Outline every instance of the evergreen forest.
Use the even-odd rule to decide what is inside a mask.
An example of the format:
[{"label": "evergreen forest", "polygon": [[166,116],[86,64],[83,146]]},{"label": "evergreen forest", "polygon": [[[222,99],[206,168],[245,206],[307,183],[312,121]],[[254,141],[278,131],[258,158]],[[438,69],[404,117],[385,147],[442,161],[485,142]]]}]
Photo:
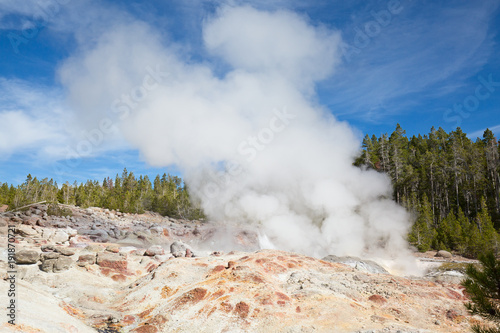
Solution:
[{"label": "evergreen forest", "polygon": [[355,162],[357,166],[385,173],[391,178],[393,186],[393,196],[396,201],[410,211],[414,217],[414,223],[408,238],[409,242],[421,251],[433,250],[452,250],[465,256],[474,257],[485,251],[492,250],[497,254],[499,249],[500,207],[500,174],[499,143],[490,129],[485,130],[482,138],[471,139],[459,128],[448,133],[441,128],[432,128],[429,134],[407,137],[399,124],[391,135],[383,134],[379,137],[366,135],[363,140],[362,152]]},{"label": "evergreen forest", "polygon": [[[413,218],[413,225],[407,239],[419,251],[436,250],[449,250],[468,257],[475,257],[486,251],[499,252],[500,208],[500,144],[490,129],[485,131],[482,138],[472,140],[459,128],[448,133],[441,128],[432,128],[428,134],[408,137],[399,124],[393,133],[364,137],[359,155],[354,164],[358,167],[387,174],[392,179],[394,200],[408,210]],[[101,181],[89,180],[84,183],[66,183],[59,185],[52,179],[39,179],[28,175],[24,183],[16,186],[0,182],[0,205],[7,205],[12,209],[42,201],[87,207],[95,206],[129,213],[156,212],[162,215],[187,219],[199,219],[204,217],[201,207],[189,197],[189,190],[180,177],[164,174],[151,181],[148,176],[136,176],[125,169],[113,179],[108,177]]]}]

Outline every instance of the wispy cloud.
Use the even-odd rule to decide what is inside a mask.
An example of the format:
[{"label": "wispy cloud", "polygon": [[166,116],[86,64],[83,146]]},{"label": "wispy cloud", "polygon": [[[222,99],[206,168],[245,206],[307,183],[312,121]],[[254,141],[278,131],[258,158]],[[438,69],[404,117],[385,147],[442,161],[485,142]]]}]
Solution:
[{"label": "wispy cloud", "polygon": [[[84,129],[76,118],[74,113],[64,101],[63,92],[60,88],[34,84],[24,80],[16,79],[8,79],[0,77],[0,160],[7,160],[11,155],[22,154],[31,156],[32,161],[41,162],[49,162],[64,159],[68,156],[68,149],[76,145],[85,135]],[[94,153],[98,154],[115,149],[123,149],[124,145],[119,136],[110,135]]]},{"label": "wispy cloud", "polygon": [[0,78],[0,154],[5,158],[19,151],[36,151],[38,156],[53,157],[60,154],[60,144],[68,135],[65,130],[64,122],[67,118],[59,102],[60,94],[55,90],[31,84],[25,81]]},{"label": "wispy cloud", "polygon": [[[336,114],[357,114],[364,118],[368,112],[379,105],[387,105],[387,110],[394,109],[402,111],[412,106],[411,94],[419,93],[431,99],[451,93],[462,87],[465,80],[479,71],[492,54],[495,46],[492,41],[492,36],[489,31],[490,25],[498,6],[496,2],[464,3],[456,9],[445,8],[433,3],[427,3],[425,7],[420,3],[412,5],[404,1],[404,6],[400,14],[394,15],[389,25],[382,27],[378,35],[370,38],[370,43],[352,58],[331,81],[325,83],[325,89],[333,92],[328,99],[329,104]],[[355,36],[354,28],[363,29],[363,24],[345,29],[344,34],[344,41],[350,43]],[[365,23],[375,19],[367,16]]]},{"label": "wispy cloud", "polygon": [[[458,2],[447,6],[428,1],[402,1],[403,11],[392,17],[391,22],[349,61],[345,61],[329,79],[319,83],[318,101],[325,104],[337,115],[362,119],[367,122],[382,123],[386,120],[417,109],[428,100],[433,100],[462,91],[470,94],[467,79],[479,72],[497,50],[493,40],[491,23],[498,11],[498,1]],[[271,1],[257,0],[184,0],[137,2],[121,5],[107,1],[82,0],[61,5],[44,31],[54,45],[60,42],[65,54],[72,54],[77,61],[83,51],[99,46],[105,35],[109,36],[108,44],[119,44],[124,53],[137,52],[139,44],[129,45],[129,40],[136,37],[130,33],[122,40],[114,33],[126,25],[131,29],[147,22],[149,27],[140,41],[145,44],[152,39],[159,45],[182,51],[191,63],[202,63],[217,73],[220,60],[213,56],[203,44],[202,28],[212,14],[221,8],[247,5],[270,11],[289,9],[315,27],[327,26],[334,30],[341,28],[344,42],[352,44],[356,33],[355,28],[363,29],[366,23],[374,20],[371,12],[387,9],[387,1],[355,2],[282,0]],[[83,131],[95,125],[74,122],[72,105],[64,104],[64,95],[69,96],[73,92],[20,79],[0,78],[0,152],[4,158],[21,151],[39,158],[65,159],[67,150],[81,139]],[[141,81],[144,74],[142,66],[137,75],[128,81],[111,79],[110,93],[103,97],[100,91],[91,89],[78,96],[80,105],[88,106],[80,119],[96,118],[94,113],[106,113],[113,101]],[[25,29],[41,9],[39,0],[0,0],[0,29]],[[110,73],[108,69],[119,63],[122,68],[135,66],[139,63],[120,64],[124,57],[108,50],[92,59],[101,65],[99,76],[88,78],[90,87],[97,87],[103,73]],[[120,136],[112,136],[93,153],[98,154],[127,147]],[[63,81],[82,76],[80,72],[68,73],[64,78],[64,66],[59,66],[59,78]],[[308,14],[322,9],[329,12],[321,16],[329,20],[308,20]],[[45,53],[28,61],[47,68]],[[151,59],[146,62],[153,67],[158,59]],[[62,59],[61,63],[71,64],[72,59]],[[86,62],[80,69],[94,65]],[[155,7],[162,7],[163,11],[154,11]],[[224,66],[221,77],[228,71]],[[50,63],[51,69],[57,67],[55,63]],[[257,56],[249,53],[251,60]],[[448,108],[451,104],[447,103],[442,108]]]},{"label": "wispy cloud", "polygon": [[[23,28],[20,26],[15,24],[13,20],[6,20],[6,17],[9,15],[32,16],[40,13],[41,9],[38,4],[39,1],[33,0],[18,1],[14,0],[0,0],[0,29],[9,28],[7,29]],[[23,20],[17,20],[18,24],[23,22]]]},{"label": "wispy cloud", "polygon": [[[473,140],[479,137],[480,138],[482,138],[484,133],[487,128],[482,128],[484,129],[478,130],[468,134],[468,137],[472,139]],[[490,127],[488,127],[493,133],[497,135],[497,139],[500,134],[500,124]]]}]

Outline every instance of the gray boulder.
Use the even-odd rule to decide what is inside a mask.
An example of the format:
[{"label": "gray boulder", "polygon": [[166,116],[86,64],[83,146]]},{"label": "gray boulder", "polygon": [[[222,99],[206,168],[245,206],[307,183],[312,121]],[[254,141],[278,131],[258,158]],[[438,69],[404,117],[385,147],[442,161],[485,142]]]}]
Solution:
[{"label": "gray boulder", "polygon": [[348,265],[360,271],[365,272],[379,274],[390,274],[387,270],[377,263],[371,260],[363,260],[359,258],[355,257],[347,256],[343,256],[341,257],[333,255],[328,255],[322,259],[322,260],[334,263],[340,263]]},{"label": "gray boulder", "polygon": [[57,260],[58,259],[47,259],[43,261],[41,266],[40,267],[41,270],[48,273],[52,273],[53,272],[53,268]]},{"label": "gray boulder", "polygon": [[165,253],[164,248],[159,245],[153,245],[146,250],[144,254],[145,256],[149,256],[164,255]]},{"label": "gray boulder", "polygon": [[53,272],[56,273],[68,270],[72,266],[73,262],[74,261],[70,258],[66,256],[62,256],[58,258],[54,264],[53,268]]},{"label": "gray boulder", "polygon": [[171,254],[175,257],[179,257],[194,256],[192,250],[185,244],[180,241],[175,241],[175,242],[171,244],[170,249]]},{"label": "gray boulder", "polygon": [[76,250],[72,248],[66,247],[57,247],[55,248],[57,252],[64,256],[71,256],[75,254],[76,252]]},{"label": "gray boulder", "polygon": [[121,233],[119,229],[114,227],[115,228],[113,228],[109,231],[108,232],[109,235],[113,238],[119,239],[121,237]]},{"label": "gray boulder", "polygon": [[39,258],[39,253],[33,250],[19,250],[15,255],[15,259],[17,264],[36,264]]},{"label": "gray boulder", "polygon": [[115,253],[119,253],[120,251],[120,246],[116,244],[112,244],[112,245],[107,246],[105,250],[108,252]]},{"label": "gray boulder", "polygon": [[42,264],[40,267],[41,270],[48,273],[57,273],[68,270],[73,264],[73,260],[66,256],[62,256],[58,253],[54,252],[50,253],[51,252],[42,254]]},{"label": "gray boulder", "polygon": [[42,252],[54,252],[56,250],[54,245],[48,244],[46,245],[42,245],[41,248]]},{"label": "gray boulder", "polygon": [[94,253],[92,254],[83,254],[79,256],[77,264],[82,267],[88,265],[92,265],[96,263],[96,254]]},{"label": "gray boulder", "polygon": [[60,253],[54,252],[46,252],[48,253],[43,253],[41,254],[41,258],[42,262],[46,260],[54,259],[58,259],[60,257]]},{"label": "gray boulder", "polygon": [[164,231],[163,227],[158,226],[154,226],[150,228],[151,233],[154,234],[162,236]]},{"label": "gray boulder", "polygon": [[15,233],[23,237],[29,237],[38,235],[37,231],[35,229],[28,225],[18,225],[15,229]]},{"label": "gray boulder", "polygon": [[150,230],[139,230],[134,232],[134,233],[137,237],[137,238],[147,242],[151,241],[151,237],[152,235]]},{"label": "gray boulder", "polygon": [[439,250],[435,256],[438,257],[446,258],[447,259],[452,258],[452,254],[449,252],[444,250],[440,250],[440,252]]},{"label": "gray boulder", "polygon": [[93,252],[97,253],[105,251],[103,250],[105,249],[101,246],[94,244],[92,244],[85,247],[85,250],[89,252]]},{"label": "gray boulder", "polygon": [[79,230],[79,233],[85,235],[89,236],[89,237],[92,241],[97,242],[106,243],[109,239],[109,235],[107,231],[102,229],[96,229],[94,230]]},{"label": "gray boulder", "polygon": [[57,243],[63,243],[69,240],[69,236],[66,232],[61,230],[57,230],[54,234],[50,239],[52,242]]}]

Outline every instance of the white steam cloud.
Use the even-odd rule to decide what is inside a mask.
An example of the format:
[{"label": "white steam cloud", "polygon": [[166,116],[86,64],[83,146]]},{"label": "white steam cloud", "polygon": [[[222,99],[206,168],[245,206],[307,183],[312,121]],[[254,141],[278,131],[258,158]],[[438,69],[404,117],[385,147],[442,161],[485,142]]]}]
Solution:
[{"label": "white steam cloud", "polygon": [[70,100],[81,113],[87,130],[94,128],[106,117],[113,118],[126,139],[142,152],[147,161],[156,166],[175,164],[182,170],[194,197],[199,198],[206,213],[213,219],[230,223],[250,223],[258,226],[266,245],[316,256],[331,254],[343,255],[400,256],[407,252],[406,234],[409,226],[406,211],[391,201],[391,185],[386,177],[375,172],[361,170],[351,165],[359,149],[359,142],[349,125],[337,120],[316,102],[315,83],[333,74],[335,67],[340,61],[339,46],[341,39],[339,32],[311,25],[306,19],[291,12],[262,12],[249,7],[221,9],[217,15],[204,23],[203,37],[206,48],[213,58],[210,63],[195,62],[182,55],[182,47],[178,45],[165,46],[153,29],[142,23],[116,27],[96,43],[84,46],[84,53],[69,59],[60,69],[61,80],[67,89]]}]

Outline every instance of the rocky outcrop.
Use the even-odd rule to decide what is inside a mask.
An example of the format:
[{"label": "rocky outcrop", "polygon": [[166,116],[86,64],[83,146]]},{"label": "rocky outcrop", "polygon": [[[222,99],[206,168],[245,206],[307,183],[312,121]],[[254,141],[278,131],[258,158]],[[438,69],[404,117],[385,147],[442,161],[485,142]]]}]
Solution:
[{"label": "rocky outcrop", "polygon": [[84,235],[88,236],[92,241],[97,242],[104,243],[108,241],[109,239],[109,235],[107,231],[103,229],[97,229],[95,230],[78,230],[78,233]]},{"label": "rocky outcrop", "polygon": [[38,262],[39,256],[40,256],[38,252],[33,250],[21,250],[16,253],[15,258],[17,264],[35,264]]},{"label": "rocky outcrop", "polygon": [[[309,257],[280,251],[265,250],[254,253],[238,253],[217,257],[211,256],[188,260],[181,257],[169,260],[136,282],[136,286],[123,296],[118,306],[124,318],[134,318],[133,324],[122,320],[118,324],[124,332],[137,327],[147,327],[153,332],[168,332],[176,330],[181,321],[183,331],[214,332],[224,331],[233,332],[456,332],[465,332],[470,322],[463,303],[467,299],[458,285],[442,285],[423,280],[407,279],[386,274],[376,274],[355,270],[344,264],[327,262]],[[457,311],[453,320],[447,315],[448,311]],[[149,302],[139,302],[145,298]]]},{"label": "rocky outcrop", "polygon": [[[333,332],[392,332],[465,332],[479,319],[468,316],[463,305],[467,300],[459,283],[462,276],[456,271],[434,273],[422,278],[404,278],[391,275],[377,263],[359,258],[328,256],[323,260],[280,251],[258,251],[257,234],[251,230],[240,229],[229,232],[223,226],[210,222],[178,220],[153,214],[129,214],[97,208],[82,209],[70,207],[70,218],[48,215],[43,204],[23,212],[7,212],[2,218],[17,227],[16,246],[19,254],[24,250],[33,251],[27,265],[18,263],[19,304],[29,304],[19,318],[19,327],[0,326],[0,331],[53,332],[172,332]],[[458,259],[435,258],[432,252],[430,265],[438,265]],[[0,303],[7,304],[6,293],[0,293]],[[7,263],[0,259],[0,268],[6,271]],[[226,237],[223,243],[217,242],[222,233]],[[30,311],[33,304],[42,308]]]},{"label": "rocky outcrop", "polygon": [[97,253],[102,252],[105,250],[104,247],[96,244],[92,244],[85,247],[85,250],[89,252],[93,252]]},{"label": "rocky outcrop", "polygon": [[57,273],[65,271],[71,268],[73,264],[73,260],[66,256],[61,255],[60,253],[52,252],[42,253],[41,259],[42,257],[42,263],[40,267],[41,270],[48,273]]},{"label": "rocky outcrop", "polygon": [[115,244],[114,244],[107,246],[105,250],[112,253],[119,253],[120,251],[120,246]]},{"label": "rocky outcrop", "polygon": [[60,230],[58,230],[54,232],[54,234],[50,237],[50,241],[51,241],[55,243],[63,243],[69,240],[69,236],[67,232]]},{"label": "rocky outcrop", "polygon": [[42,245],[41,247],[41,251],[44,252],[54,252],[56,251],[56,247],[54,245],[50,244],[46,245]]},{"label": "rocky outcrop", "polygon": [[108,268],[121,273],[128,273],[127,269],[128,265],[127,257],[121,255],[107,252],[97,253],[97,258],[96,263],[102,268]]},{"label": "rocky outcrop", "polygon": [[83,266],[92,265],[96,263],[96,257],[97,257],[95,253],[87,253],[89,254],[84,254],[80,255],[77,262],[78,266]]},{"label": "rocky outcrop", "polygon": [[56,247],[55,250],[56,251],[62,255],[65,256],[72,256],[76,254],[76,249],[71,248],[67,247]]},{"label": "rocky outcrop", "polygon": [[38,234],[38,232],[32,227],[28,225],[18,225],[17,227],[16,225],[15,233],[22,237],[30,237],[37,236]]},{"label": "rocky outcrop", "polygon": [[149,256],[164,255],[165,253],[165,251],[163,247],[159,245],[155,245],[150,247],[145,251],[144,255]]}]

